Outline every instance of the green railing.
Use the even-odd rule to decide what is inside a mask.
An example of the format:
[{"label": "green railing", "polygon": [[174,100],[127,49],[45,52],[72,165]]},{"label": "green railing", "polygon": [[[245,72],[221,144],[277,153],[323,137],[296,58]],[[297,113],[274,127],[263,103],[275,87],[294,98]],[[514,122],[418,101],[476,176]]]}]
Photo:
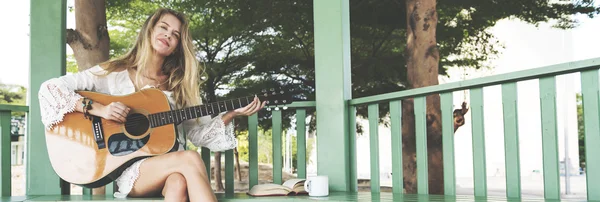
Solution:
[{"label": "green railing", "polygon": [[29,112],[29,108],[27,106],[0,104],[0,166],[1,170],[0,183],[1,196],[11,196],[11,139],[10,135],[11,123],[11,112]]},{"label": "green railing", "polygon": [[[21,106],[0,104],[0,140],[1,156],[0,163],[1,167],[0,190],[2,190],[2,196],[11,196],[11,159],[10,144],[11,146],[10,134],[11,112],[29,112],[28,106]],[[287,110],[295,110],[296,117],[297,151],[297,177],[302,178],[306,177],[306,109],[315,107],[314,101],[306,101],[304,102],[296,102],[287,106]],[[282,137],[282,109],[276,110],[272,109],[272,130],[273,138],[272,142],[273,154],[273,182],[282,184]],[[248,135],[249,147],[249,187],[258,184],[258,117],[255,113],[255,115],[248,117],[249,137]],[[234,194],[234,163],[233,150],[224,151],[225,157],[225,194]],[[203,147],[201,152],[207,169],[210,169],[210,151]],[[114,188],[113,182],[106,186],[106,195],[112,195]],[[63,182],[61,193],[66,194],[70,193],[70,186]],[[83,195],[92,195],[91,189],[83,188]],[[211,170],[208,170],[209,175]]]},{"label": "green railing", "polygon": [[[301,101],[287,105],[285,110],[294,110],[296,118],[297,150],[297,178],[306,178],[306,125],[305,121],[306,117],[306,109],[315,107],[315,101]],[[283,109],[276,110],[271,107],[272,135],[272,143],[273,183],[279,184],[283,184],[282,175],[282,170],[283,166],[282,159],[282,113]],[[249,187],[259,184],[258,151],[258,116],[255,114],[248,117],[249,169],[248,182]],[[234,194],[234,163],[233,150],[224,151],[225,157],[225,195]],[[207,169],[210,169],[210,151],[206,148],[202,148],[201,153]],[[207,171],[210,175],[210,170]]]},{"label": "green railing", "polygon": [[[401,100],[414,98],[414,105],[418,194],[428,194],[428,171],[426,117],[426,96],[439,94],[441,105],[444,178],[445,195],[456,195],[455,179],[452,92],[463,90],[470,90],[470,96],[472,133],[474,192],[475,196],[487,196],[486,166],[483,106],[484,106],[483,87],[501,84],[504,127],[506,180],[506,197],[511,198],[521,198],[521,193],[517,106],[517,87],[516,82],[528,80],[539,79],[539,86],[542,126],[542,138],[544,193],[544,198],[553,200],[560,198],[559,163],[558,155],[556,93],[556,76],[566,74],[580,72],[584,112],[586,158],[587,200],[600,200],[600,168],[600,146],[600,123],[598,70],[600,66],[600,58],[584,60],[554,65],[538,68],[468,80],[354,99],[349,101],[350,113],[356,112],[356,107],[367,105],[368,109],[371,159],[371,171],[379,171],[378,118],[378,104],[389,102],[391,127],[393,186],[393,192],[402,193],[403,177],[394,173],[403,173],[402,169]],[[371,192],[380,192],[379,172],[371,172]],[[350,120],[350,131],[354,131],[354,120]],[[355,172],[352,181],[356,181]],[[350,151],[352,155],[357,151]]]},{"label": "green railing", "polygon": [[[418,158],[427,155],[426,122],[426,101],[425,96],[439,94],[441,100],[444,171],[444,184],[446,195],[456,195],[455,179],[452,92],[470,89],[471,118],[473,142],[473,171],[475,196],[487,196],[487,189],[485,147],[483,119],[483,87],[501,84],[504,127],[506,174],[506,194],[508,198],[521,198],[520,162],[519,146],[517,103],[517,86],[515,82],[539,79],[542,128],[542,144],[544,175],[544,198],[549,199],[560,199],[560,192],[556,106],[556,76],[566,74],[580,72],[584,112],[586,155],[587,200],[600,200],[600,181],[594,179],[600,179],[600,157],[594,154],[600,153],[600,116],[599,78],[600,58],[590,59],[463,81],[348,100],[349,112],[356,112],[356,107],[368,105],[371,161],[371,171],[379,170],[378,112],[379,104],[388,102],[390,110],[392,161],[392,173],[402,173],[402,149],[401,127],[402,107],[401,100],[413,98],[414,102],[417,164],[418,194],[428,194],[428,158]],[[28,106],[0,105],[0,139],[2,174],[0,187],[3,196],[10,196],[10,113],[16,111],[29,112]],[[306,108],[315,108],[316,102],[297,102],[288,106],[288,110],[295,110],[297,123],[298,145],[298,177],[306,177],[306,151],[305,126]],[[273,183],[282,183],[281,139],[282,125],[282,111],[272,110],[273,132]],[[249,187],[258,184],[258,117],[254,115],[248,118],[249,128]],[[225,178],[226,194],[232,194],[234,190],[234,174],[233,151],[225,151]],[[356,187],[356,155],[355,144],[355,118],[350,118],[349,128],[351,149],[349,154],[354,163],[352,168],[348,168],[353,176],[351,180],[352,186]],[[392,175],[393,192],[402,194],[403,188],[402,175]],[[371,172],[371,192],[380,192],[379,172]],[[210,169],[210,155],[205,148],[201,154]],[[89,190],[83,192],[89,195]]]}]

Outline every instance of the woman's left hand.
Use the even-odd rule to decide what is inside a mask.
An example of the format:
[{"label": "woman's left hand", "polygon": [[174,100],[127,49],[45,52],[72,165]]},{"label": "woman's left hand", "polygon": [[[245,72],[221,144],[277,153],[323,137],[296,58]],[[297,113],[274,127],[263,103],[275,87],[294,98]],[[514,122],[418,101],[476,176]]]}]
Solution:
[{"label": "woman's left hand", "polygon": [[248,116],[252,115],[257,112],[265,106],[266,102],[262,102],[255,96],[253,101],[245,107],[236,109],[234,111],[236,116],[241,116],[239,115]]},{"label": "woman's left hand", "polygon": [[249,116],[254,114],[260,110],[265,106],[266,102],[262,102],[255,96],[254,100],[249,104],[247,106],[230,111],[223,115],[222,119],[225,124],[228,124],[234,117],[239,116]]}]

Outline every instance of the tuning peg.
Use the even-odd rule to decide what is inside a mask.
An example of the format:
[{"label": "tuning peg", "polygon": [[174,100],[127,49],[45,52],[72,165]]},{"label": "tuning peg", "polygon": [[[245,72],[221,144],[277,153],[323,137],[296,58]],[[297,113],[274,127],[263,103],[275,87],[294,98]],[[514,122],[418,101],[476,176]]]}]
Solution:
[{"label": "tuning peg", "polygon": [[283,110],[287,110],[288,108],[289,107],[285,106],[284,105]]},{"label": "tuning peg", "polygon": [[279,107],[275,107],[275,110],[278,111],[279,111]]},{"label": "tuning peg", "polygon": [[269,106],[269,108],[267,108],[267,111],[271,111],[272,110]]}]

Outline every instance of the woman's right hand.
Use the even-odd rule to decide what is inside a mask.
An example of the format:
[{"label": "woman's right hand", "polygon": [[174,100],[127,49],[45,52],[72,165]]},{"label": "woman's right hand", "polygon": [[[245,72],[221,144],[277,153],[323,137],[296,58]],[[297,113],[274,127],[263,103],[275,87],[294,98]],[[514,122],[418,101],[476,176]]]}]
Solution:
[{"label": "woman's right hand", "polygon": [[109,104],[102,107],[101,113],[103,118],[114,121],[122,123],[125,122],[127,116],[130,110],[130,108],[123,104],[119,102],[113,102]]}]

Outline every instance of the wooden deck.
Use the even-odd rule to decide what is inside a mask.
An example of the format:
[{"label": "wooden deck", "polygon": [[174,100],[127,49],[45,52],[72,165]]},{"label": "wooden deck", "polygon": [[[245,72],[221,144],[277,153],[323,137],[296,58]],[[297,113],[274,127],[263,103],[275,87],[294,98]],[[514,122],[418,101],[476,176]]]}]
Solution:
[{"label": "wooden deck", "polygon": [[[531,198],[509,199],[502,197],[485,197],[461,196],[420,195],[384,193],[380,193],[360,192],[356,193],[350,192],[333,192],[327,197],[293,196],[289,196],[285,197],[281,196],[273,197],[252,197],[242,193],[237,193],[233,195],[227,196],[224,194],[217,194],[218,200],[221,201],[382,201],[380,202],[389,201],[443,201],[447,202],[460,201],[492,201],[496,202],[503,201],[556,201],[558,200],[546,200],[542,198]],[[38,202],[73,201],[95,201],[99,202],[104,201],[163,201],[163,198],[139,198],[117,199],[110,196],[78,196],[70,195],[66,196],[56,195],[50,196],[31,196],[1,197],[2,201],[34,201]],[[564,199],[560,201],[587,201],[583,199]]]}]

